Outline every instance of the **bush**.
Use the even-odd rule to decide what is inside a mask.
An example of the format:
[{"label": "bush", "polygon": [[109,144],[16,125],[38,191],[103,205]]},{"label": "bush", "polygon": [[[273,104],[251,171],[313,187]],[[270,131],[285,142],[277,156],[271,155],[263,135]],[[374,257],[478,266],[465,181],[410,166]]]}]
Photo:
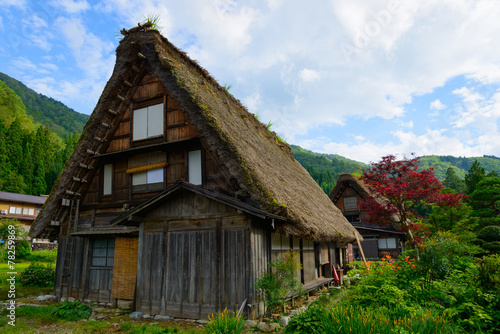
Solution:
[{"label": "bush", "polygon": [[283,258],[277,259],[269,264],[269,266],[272,270],[259,278],[256,284],[256,288],[263,292],[265,304],[269,312],[278,308],[282,304],[289,293],[298,294],[302,292],[302,286],[300,282],[296,277],[296,271],[301,269],[301,265],[297,258],[297,252],[293,251],[288,251]]},{"label": "bush", "polygon": [[483,248],[491,253],[495,254],[499,254],[500,252],[500,241],[494,241],[492,242],[487,242],[482,245]]},{"label": "bush", "polygon": [[54,285],[55,277],[55,270],[51,267],[49,265],[45,266],[36,263],[32,263],[29,267],[21,273],[20,277],[20,281],[23,286],[28,287],[48,287]]},{"label": "bush", "polygon": [[242,333],[246,322],[241,316],[237,316],[236,313],[229,313],[227,307],[223,312],[216,315],[209,316],[209,321],[204,328],[206,334],[237,334]]},{"label": "bush", "polygon": [[52,314],[58,318],[70,321],[74,321],[82,319],[87,318],[91,315],[92,311],[90,307],[85,304],[81,302],[73,302],[65,301],[58,305],[53,309]]},{"label": "bush", "polygon": [[316,304],[312,304],[307,310],[293,317],[285,328],[283,333],[292,334],[298,333],[311,334],[320,334],[325,333],[323,319],[328,316],[328,311],[320,306]]},{"label": "bush", "polygon": [[491,242],[500,241],[500,226],[494,225],[490,226],[487,226],[482,229],[478,232],[478,238],[486,242]]}]

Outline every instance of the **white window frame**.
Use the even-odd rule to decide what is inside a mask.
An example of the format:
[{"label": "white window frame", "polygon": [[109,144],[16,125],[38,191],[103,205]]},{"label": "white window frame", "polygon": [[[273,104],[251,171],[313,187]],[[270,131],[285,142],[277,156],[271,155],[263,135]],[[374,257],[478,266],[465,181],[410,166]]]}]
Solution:
[{"label": "white window frame", "polygon": [[10,208],[9,206],[9,214],[22,214],[22,207],[11,206]]},{"label": "white window frame", "polygon": [[24,215],[32,215],[36,214],[34,212],[34,208],[23,208],[22,213]]},{"label": "white window frame", "polygon": [[[153,137],[162,136],[164,133],[164,111],[163,103],[158,104],[136,109],[133,112],[134,117],[133,120],[133,140],[141,140]],[[161,119],[161,122],[158,120]]]}]

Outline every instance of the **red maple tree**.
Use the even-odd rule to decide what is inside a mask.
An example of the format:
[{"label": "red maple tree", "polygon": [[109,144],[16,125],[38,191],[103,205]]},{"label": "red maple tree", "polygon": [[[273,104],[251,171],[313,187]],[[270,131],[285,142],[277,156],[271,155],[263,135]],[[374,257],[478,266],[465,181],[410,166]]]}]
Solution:
[{"label": "red maple tree", "polygon": [[394,155],[383,156],[380,162],[372,163],[370,168],[364,170],[361,178],[371,192],[371,196],[360,202],[362,210],[366,212],[365,221],[373,224],[386,225],[395,222],[406,233],[408,242],[415,247],[419,245],[421,241],[419,234],[422,230],[421,217],[415,208],[419,206],[425,206],[441,205],[452,206],[462,204],[463,194],[442,193],[443,185],[435,176],[432,168],[418,171],[419,158],[412,155],[412,159],[406,157],[402,160],[397,160]]}]

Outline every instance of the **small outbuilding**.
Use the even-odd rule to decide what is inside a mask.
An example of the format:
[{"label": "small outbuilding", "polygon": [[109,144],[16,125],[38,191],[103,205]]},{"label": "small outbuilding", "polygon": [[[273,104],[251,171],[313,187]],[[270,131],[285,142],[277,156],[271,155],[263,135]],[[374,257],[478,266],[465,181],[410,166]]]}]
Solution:
[{"label": "small outbuilding", "polygon": [[356,231],[292,155],[289,146],[263,125],[201,67],[156,31],[140,27],[128,30],[117,48],[115,68],[79,141],[30,232],[31,237],[57,238],[60,243],[56,271],[55,295],[130,306],[137,311],[187,318],[201,318],[225,308],[234,310],[247,300],[246,314],[251,318],[264,313],[262,299],[255,287],[256,279],[269,270],[268,263],[290,249],[299,250],[302,270],[296,274],[303,284],[311,286],[331,280],[331,267],[340,260],[335,255],[340,247],[355,240]]}]

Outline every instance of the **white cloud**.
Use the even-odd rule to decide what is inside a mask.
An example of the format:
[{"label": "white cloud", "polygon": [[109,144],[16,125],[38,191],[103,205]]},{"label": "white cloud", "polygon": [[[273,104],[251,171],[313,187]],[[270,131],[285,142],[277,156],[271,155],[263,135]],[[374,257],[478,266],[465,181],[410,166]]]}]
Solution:
[{"label": "white cloud", "polygon": [[13,60],[12,63],[13,66],[20,70],[31,71],[37,70],[37,66],[34,64],[28,59],[24,57],[20,57]]},{"label": "white cloud", "polygon": [[440,110],[446,109],[446,105],[445,105],[438,99],[437,99],[430,103],[430,109],[433,110],[439,111]]},{"label": "white cloud", "polygon": [[2,0],[0,3],[0,7],[15,7],[24,8],[26,5],[26,0]]},{"label": "white cloud", "polygon": [[299,76],[303,81],[308,82],[312,82],[317,81],[320,79],[320,75],[317,71],[309,69],[304,69],[300,71]]},{"label": "white cloud", "polygon": [[51,2],[52,5],[55,6],[63,8],[67,13],[77,13],[88,10],[90,7],[89,3],[85,0],[78,1],[70,0],[56,0]]}]

